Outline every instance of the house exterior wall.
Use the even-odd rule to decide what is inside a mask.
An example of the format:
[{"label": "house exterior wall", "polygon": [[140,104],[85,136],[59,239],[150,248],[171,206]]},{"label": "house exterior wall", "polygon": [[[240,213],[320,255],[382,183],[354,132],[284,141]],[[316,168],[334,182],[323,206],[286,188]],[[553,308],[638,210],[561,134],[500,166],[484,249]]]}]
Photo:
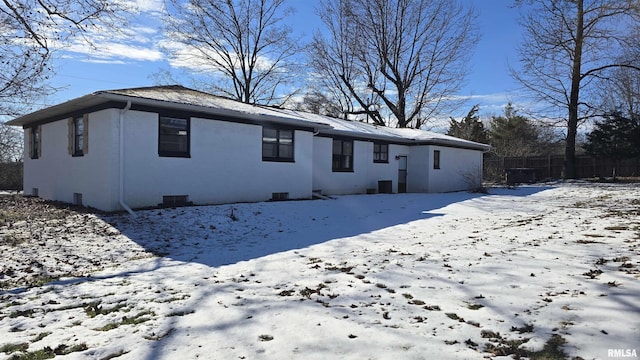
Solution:
[{"label": "house exterior wall", "polygon": [[393,191],[397,193],[398,185],[398,173],[399,165],[396,156],[401,155],[408,155],[410,147],[402,145],[389,144],[388,157],[388,163],[374,163],[373,158],[374,142],[354,140],[354,164],[352,172],[333,172],[332,167],[332,148],[333,138],[315,136],[313,147],[313,190],[321,190],[323,194],[336,195],[366,193],[368,189],[378,190],[378,181],[392,181]]},{"label": "house exterior wall", "polygon": [[312,132],[294,131],[294,162],[271,162],[262,160],[262,126],[196,118],[191,118],[190,129],[190,158],[172,157],[159,157],[158,152],[158,138],[159,114],[128,110],[125,121],[125,144],[124,184],[125,202],[132,208],[160,205],[165,195],[188,195],[188,200],[196,204],[212,204],[269,200],[274,192],[288,192],[291,199],[311,197],[311,186]]},{"label": "house exterior wall", "polygon": [[[428,181],[427,192],[446,192],[466,190],[481,185],[482,177],[482,166],[483,156],[481,151],[438,146],[427,146],[429,155],[425,158],[428,159]],[[440,169],[433,169],[433,154],[434,150],[440,150]]]},{"label": "house exterior wall", "polygon": [[[372,188],[378,189],[378,181],[392,181],[393,192],[398,192],[398,181],[399,161],[395,158],[398,156],[407,156],[407,159],[410,160],[410,147],[402,145],[389,144],[388,149],[388,163],[373,163],[373,141],[369,143],[369,159],[367,159],[370,168],[368,176],[369,178],[369,187]],[[407,184],[410,184],[410,178],[407,179]],[[408,164],[408,172],[410,175],[410,167]]]},{"label": "house exterior wall", "polygon": [[[399,156],[407,156],[407,192],[448,192],[468,189],[471,183],[481,181],[482,152],[442,146],[388,144],[388,163],[374,163],[373,158],[374,141],[354,140],[353,172],[336,172],[332,170],[332,138],[327,136],[314,136],[311,131],[294,130],[294,162],[262,161],[262,126],[235,122],[197,118],[190,118],[190,157],[161,157],[158,153],[159,129],[159,113],[129,110],[124,113],[124,141],[123,186],[125,203],[133,208],[151,207],[163,203],[163,196],[185,196],[194,204],[214,204],[271,200],[273,193],[288,193],[291,199],[310,198],[313,190],[336,195],[365,193],[370,189],[378,189],[378,182],[382,180],[392,181],[393,192],[398,192]],[[24,167],[24,191],[28,196],[36,187],[39,197],[73,203],[75,193],[82,194],[82,204],[108,211],[123,210],[119,204],[120,178],[119,148],[120,144],[120,109],[105,109],[88,114],[88,151],[82,156],[72,156],[69,152],[69,131],[68,118],[41,125],[41,152],[38,160],[25,156]],[[433,152],[440,150],[440,169],[433,169]],[[25,154],[29,153],[29,131],[25,131]]]},{"label": "house exterior wall", "polygon": [[[88,151],[82,156],[73,156],[69,154],[69,138],[68,119],[61,120],[41,125],[41,150],[39,158],[35,159],[25,156],[24,163],[24,194],[33,196],[33,188],[38,189],[38,196],[47,199],[73,203],[74,199],[74,193],[82,194],[82,204],[100,209],[113,209],[113,198],[117,199],[117,165],[113,143],[114,139],[114,125],[117,118],[117,109],[108,109],[89,114],[88,127]],[[28,131],[25,131],[25,150],[30,148]]]},{"label": "house exterior wall", "polygon": [[323,194],[336,194],[334,195],[365,193],[369,183],[367,178],[368,168],[368,153],[369,148],[368,143],[360,141],[354,141],[353,158],[353,171],[343,172],[334,172],[332,169],[332,149],[333,139],[328,137],[323,137],[315,136],[313,139],[313,160],[312,169],[313,177],[312,184],[313,190],[321,190]]}]

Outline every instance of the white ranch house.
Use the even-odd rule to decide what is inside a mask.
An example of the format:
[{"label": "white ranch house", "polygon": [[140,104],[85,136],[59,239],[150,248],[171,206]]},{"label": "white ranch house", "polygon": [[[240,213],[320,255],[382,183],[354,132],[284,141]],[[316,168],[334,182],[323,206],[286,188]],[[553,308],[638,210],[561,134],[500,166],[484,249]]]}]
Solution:
[{"label": "white ranch house", "polygon": [[24,194],[97,208],[106,211],[128,210],[163,205],[232,203],[287,199],[308,199],[314,196],[384,192],[447,192],[467,189],[480,183],[483,154],[490,146],[427,131],[381,127],[301,112],[249,105],[179,86],[162,86],[97,92],[17,118],[8,123],[25,129]]}]

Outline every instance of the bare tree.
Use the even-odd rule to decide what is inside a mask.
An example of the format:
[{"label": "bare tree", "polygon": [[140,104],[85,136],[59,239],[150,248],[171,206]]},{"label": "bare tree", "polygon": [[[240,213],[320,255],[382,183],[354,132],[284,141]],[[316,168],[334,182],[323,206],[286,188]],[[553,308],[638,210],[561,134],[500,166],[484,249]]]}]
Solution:
[{"label": "bare tree", "polygon": [[564,178],[575,178],[575,149],[577,130],[580,123],[596,113],[597,101],[589,96],[597,79],[602,79],[607,69],[626,68],[640,71],[639,62],[621,61],[619,56],[624,48],[630,46],[629,30],[640,20],[640,3],[636,0],[516,0],[519,5],[532,5],[522,20],[525,39],[519,50],[522,69],[518,72],[512,71],[515,78],[536,98],[556,108],[566,110],[566,133]]},{"label": "bare tree", "polygon": [[312,90],[306,93],[305,93],[301,100],[295,103],[293,107],[296,110],[316,114],[339,118],[341,115],[341,109],[333,103],[321,92],[317,90]]},{"label": "bare tree", "polygon": [[172,45],[170,56],[176,62],[184,61],[185,65],[215,79],[211,86],[215,92],[246,103],[259,103],[266,104],[283,101],[291,92],[286,88],[296,77],[297,66],[294,60],[300,50],[297,39],[291,38],[291,29],[282,22],[293,10],[284,6],[285,0],[171,0],[173,15],[167,23],[168,30],[178,46]]},{"label": "bare tree", "polygon": [[474,26],[475,14],[472,9],[465,9],[457,0],[328,0],[317,10],[328,30],[327,36],[317,33],[312,46],[312,64],[327,88],[335,87],[346,112],[353,113],[363,112],[376,124],[419,128],[430,118],[440,113],[447,105],[451,105],[452,96],[460,87],[466,75],[468,60],[478,39]]},{"label": "bare tree", "polygon": [[2,122],[0,122],[0,164],[17,162],[21,160],[23,156],[23,143],[21,131]]},{"label": "bare tree", "polygon": [[30,107],[34,99],[51,91],[45,82],[53,72],[50,61],[55,50],[76,37],[84,34],[88,28],[103,25],[115,30],[120,27],[113,25],[122,21],[124,12],[129,7],[124,2],[105,0],[0,0],[0,115],[13,116],[23,112]]},{"label": "bare tree", "polygon": [[[640,116],[640,72],[628,67],[617,67],[609,70],[600,82],[597,93],[602,101],[600,106],[604,114],[613,111],[618,111],[624,116],[631,118],[635,116]],[[636,50],[628,51],[625,56],[628,60],[622,60],[619,62],[635,63],[640,64],[640,51]],[[640,33],[639,38],[638,43],[640,43]],[[637,55],[634,51],[638,51]]]}]

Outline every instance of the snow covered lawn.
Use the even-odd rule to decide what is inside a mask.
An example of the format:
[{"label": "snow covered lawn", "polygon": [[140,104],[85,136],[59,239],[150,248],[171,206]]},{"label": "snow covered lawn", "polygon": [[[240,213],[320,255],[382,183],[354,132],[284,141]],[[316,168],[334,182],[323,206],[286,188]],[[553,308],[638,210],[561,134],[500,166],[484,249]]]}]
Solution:
[{"label": "snow covered lawn", "polygon": [[[500,357],[603,359],[613,354],[637,354],[640,350],[640,185],[570,183],[492,190],[489,195],[462,193],[346,196],[328,200],[242,204],[140,211],[136,219],[124,214],[104,215],[54,207],[33,198],[18,206],[0,206],[0,359],[25,354],[70,359],[421,359],[476,359]],[[40,211],[24,210],[36,205]]]}]

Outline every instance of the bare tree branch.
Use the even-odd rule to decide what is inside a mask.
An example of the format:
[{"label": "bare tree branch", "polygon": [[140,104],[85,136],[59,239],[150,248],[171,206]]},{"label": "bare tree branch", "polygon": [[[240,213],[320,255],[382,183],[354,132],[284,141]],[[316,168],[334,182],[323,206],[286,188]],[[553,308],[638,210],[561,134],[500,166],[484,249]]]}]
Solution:
[{"label": "bare tree branch", "polygon": [[79,36],[83,37],[88,28],[102,25],[116,31],[124,23],[126,11],[130,8],[124,2],[107,0],[1,0],[0,5],[0,115],[14,116],[27,111],[38,97],[51,93],[53,89],[47,85],[48,78],[54,73],[49,63],[56,49]]},{"label": "bare tree branch", "polygon": [[[338,84],[342,90],[337,95],[343,96],[339,103],[349,104],[352,108],[345,112],[353,113],[363,111],[377,124],[395,125],[401,127],[420,127],[426,119],[441,112],[446,105],[451,105],[450,98],[461,85],[466,73],[468,60],[478,39],[474,27],[475,13],[461,6],[458,1],[442,0],[433,1],[421,0],[331,0],[323,3],[319,9],[319,13],[328,31],[328,40],[318,33],[312,47],[312,65],[321,77],[321,81],[325,88]],[[392,119],[390,124],[386,116]]]},{"label": "bare tree branch", "polygon": [[199,70],[193,69],[208,79],[210,87],[219,94],[247,103],[272,104],[276,102],[281,103],[295,91],[287,88],[292,84],[299,69],[295,59],[300,50],[297,39],[291,38],[291,30],[283,24],[282,20],[291,13],[293,9],[285,8],[284,0],[171,0],[173,17],[168,18],[167,26],[175,41],[184,46],[183,51],[169,51],[169,55],[173,60],[192,59],[200,66]]},{"label": "bare tree branch", "polygon": [[546,0],[534,1],[518,0],[515,4],[523,6],[531,5],[521,22],[524,29],[525,41],[519,50],[522,67],[521,73],[512,72],[513,76],[528,90],[534,98],[566,112],[566,136],[564,177],[569,178],[575,177],[575,149],[577,129],[581,122],[599,112],[595,105],[599,100],[589,96],[598,79],[605,80],[600,74],[612,68],[638,68],[630,63],[621,63],[616,60],[627,45],[630,27],[623,24],[637,24],[640,19],[640,4],[635,0]]}]

